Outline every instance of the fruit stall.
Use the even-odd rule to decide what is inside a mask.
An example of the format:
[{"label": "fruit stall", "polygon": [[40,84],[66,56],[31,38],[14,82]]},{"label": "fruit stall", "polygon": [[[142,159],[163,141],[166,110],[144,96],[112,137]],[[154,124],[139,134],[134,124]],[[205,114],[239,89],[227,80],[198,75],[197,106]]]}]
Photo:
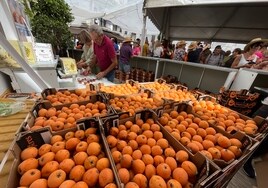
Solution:
[{"label": "fruit stall", "polygon": [[0,120],[1,124],[15,117],[18,123],[10,132],[10,137],[5,140],[10,146],[1,149],[1,180],[7,188],[24,187],[32,188],[37,187],[134,187],[226,187],[228,183],[260,143],[268,131],[266,120],[258,116],[252,119],[218,103],[217,99],[207,97],[180,84],[170,84],[161,79],[152,82],[141,83],[129,79],[125,84],[107,85],[92,82],[90,86],[80,89],[65,89],[49,88],[42,91],[41,95],[33,100],[25,99],[29,113],[24,110]]}]

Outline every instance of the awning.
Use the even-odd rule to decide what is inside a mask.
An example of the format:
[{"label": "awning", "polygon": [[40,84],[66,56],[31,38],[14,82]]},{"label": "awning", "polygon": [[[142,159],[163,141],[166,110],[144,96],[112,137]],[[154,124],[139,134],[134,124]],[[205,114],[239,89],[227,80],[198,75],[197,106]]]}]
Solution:
[{"label": "awning", "polygon": [[209,4],[209,0],[204,1],[208,4],[201,4],[202,1],[191,1],[192,4],[185,2],[191,2],[186,0],[182,1],[166,0],[146,0],[145,9],[146,7],[146,13],[155,25],[165,37],[171,40],[178,40],[182,39],[187,40],[219,41],[220,42],[235,42],[246,43],[252,39],[257,37],[268,38],[268,25],[267,18],[268,2],[258,0],[249,2],[249,1],[239,2],[235,1],[218,1],[221,3],[213,3]]}]

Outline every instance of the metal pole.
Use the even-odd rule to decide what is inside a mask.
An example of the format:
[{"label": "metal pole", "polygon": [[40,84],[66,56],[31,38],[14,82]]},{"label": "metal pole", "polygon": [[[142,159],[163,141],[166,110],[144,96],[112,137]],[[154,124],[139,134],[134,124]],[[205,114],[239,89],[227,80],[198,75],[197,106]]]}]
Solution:
[{"label": "metal pole", "polygon": [[141,45],[141,54],[142,52],[143,46],[145,41],[146,33],[146,17],[147,19],[146,13],[146,9],[143,8],[143,26],[142,31],[141,42],[140,47]]},{"label": "metal pole", "polygon": [[21,65],[22,68],[31,78],[39,87],[42,91],[43,90],[47,88],[48,88],[47,84],[43,81],[41,77],[35,72],[34,71],[25,60],[19,54],[12,46],[1,32],[0,33],[0,45],[15,59],[17,63]]},{"label": "metal pole", "polygon": [[165,71],[166,66],[166,62],[165,60],[162,71],[162,75],[160,76],[163,76]]},{"label": "metal pole", "polygon": [[205,72],[205,67],[202,72],[201,76],[199,80],[198,86],[197,86],[199,89],[202,82]]},{"label": "metal pole", "polygon": [[183,66],[185,65],[181,64],[182,65],[179,73],[178,80],[179,82],[181,79],[182,72],[183,70]]},{"label": "metal pole", "polygon": [[157,78],[158,71],[159,63],[159,59],[157,59],[155,72],[155,76],[154,80],[158,79]]}]

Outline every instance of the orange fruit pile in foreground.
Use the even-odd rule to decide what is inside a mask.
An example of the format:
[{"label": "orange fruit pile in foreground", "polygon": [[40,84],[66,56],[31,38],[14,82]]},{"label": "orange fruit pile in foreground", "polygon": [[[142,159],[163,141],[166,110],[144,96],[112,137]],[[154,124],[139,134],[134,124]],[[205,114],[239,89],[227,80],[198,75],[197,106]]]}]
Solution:
[{"label": "orange fruit pile in foreground", "polygon": [[103,147],[100,141],[100,136],[96,133],[97,129],[95,128],[90,128],[85,131],[81,130],[66,133],[64,137],[57,135],[53,136],[50,143],[42,145],[39,149],[32,147],[24,149],[21,153],[21,162],[18,167],[18,172],[21,176],[19,186],[33,188],[42,188],[46,187],[53,188],[57,187],[62,188],[77,188],[100,187],[117,187],[114,181],[114,176],[109,160],[103,151],[104,151]]}]

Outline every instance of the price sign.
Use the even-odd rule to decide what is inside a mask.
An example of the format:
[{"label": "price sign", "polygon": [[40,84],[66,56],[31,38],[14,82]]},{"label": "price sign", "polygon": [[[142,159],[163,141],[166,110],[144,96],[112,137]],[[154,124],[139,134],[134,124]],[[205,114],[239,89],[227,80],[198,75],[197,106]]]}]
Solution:
[{"label": "price sign", "polygon": [[54,57],[52,48],[51,44],[45,43],[35,43],[34,46],[35,55],[36,55],[37,64],[54,64]]}]

